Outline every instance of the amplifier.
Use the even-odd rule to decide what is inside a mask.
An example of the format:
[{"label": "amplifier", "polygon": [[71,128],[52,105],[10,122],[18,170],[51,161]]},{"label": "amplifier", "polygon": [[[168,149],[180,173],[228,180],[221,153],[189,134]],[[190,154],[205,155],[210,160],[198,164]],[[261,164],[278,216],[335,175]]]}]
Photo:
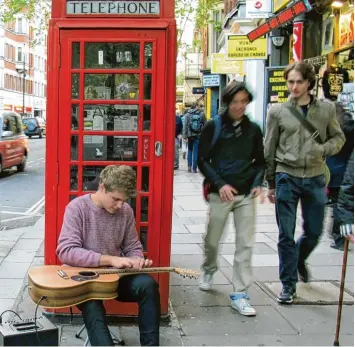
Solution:
[{"label": "amplifier", "polygon": [[[0,346],[59,346],[59,337],[58,328],[54,325],[44,316],[39,316],[36,320],[36,326],[35,323],[35,319],[33,318],[18,320],[7,321],[0,324]],[[35,331],[37,326],[37,332]]]}]

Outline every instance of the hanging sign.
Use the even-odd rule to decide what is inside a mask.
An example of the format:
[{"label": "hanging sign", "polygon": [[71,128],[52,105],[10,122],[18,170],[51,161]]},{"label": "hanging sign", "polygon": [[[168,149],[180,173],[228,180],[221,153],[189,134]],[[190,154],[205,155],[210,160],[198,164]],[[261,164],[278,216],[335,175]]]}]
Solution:
[{"label": "hanging sign", "polygon": [[226,60],[226,54],[222,53],[212,53],[211,68],[211,73],[214,74],[243,74],[243,61],[239,60]]},{"label": "hanging sign", "polygon": [[67,14],[72,15],[142,15],[146,16],[153,15],[160,15],[160,1],[158,0],[87,0],[67,0],[67,7],[66,5]]},{"label": "hanging sign", "polygon": [[229,35],[227,42],[227,49],[228,59],[241,60],[267,59],[267,38],[260,38],[252,42],[250,42],[246,35]]},{"label": "hanging sign", "polygon": [[246,0],[246,18],[268,18],[272,16],[272,11],[271,0]]},{"label": "hanging sign", "polygon": [[220,84],[220,76],[218,75],[204,75],[203,78],[203,87],[218,87]]},{"label": "hanging sign", "polygon": [[287,8],[273,17],[257,28],[253,30],[247,34],[248,39],[252,42],[257,39],[278,28],[282,25],[285,24],[304,12],[311,10],[311,6],[309,5],[308,0],[302,0],[298,1],[291,6]]}]

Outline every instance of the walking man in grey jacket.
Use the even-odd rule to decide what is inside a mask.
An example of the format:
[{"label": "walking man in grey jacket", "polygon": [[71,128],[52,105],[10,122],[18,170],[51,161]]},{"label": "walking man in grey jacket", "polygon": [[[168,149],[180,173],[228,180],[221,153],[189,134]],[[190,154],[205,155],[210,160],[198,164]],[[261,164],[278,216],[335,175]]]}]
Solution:
[{"label": "walking man in grey jacket", "polygon": [[[283,288],[278,298],[279,303],[291,304],[296,293],[296,284],[298,280],[298,274],[301,281],[308,282],[309,274],[305,261],[316,246],[322,232],[325,206],[326,202],[324,166],[324,157],[333,155],[339,152],[344,143],[345,139],[336,118],[335,106],[330,102],[317,99],[308,92],[315,87],[315,74],[311,66],[301,61],[288,66],[285,70],[284,75],[290,94],[290,101],[272,106],[267,115],[267,121],[265,143],[266,177],[269,186],[268,197],[271,202],[276,204],[276,215],[279,231],[278,251],[279,255],[279,274]],[[317,129],[323,144],[319,144],[314,140],[315,134],[310,133],[291,111],[293,109],[298,112]],[[294,237],[297,207],[300,200],[303,219],[303,233],[295,243]]]}]

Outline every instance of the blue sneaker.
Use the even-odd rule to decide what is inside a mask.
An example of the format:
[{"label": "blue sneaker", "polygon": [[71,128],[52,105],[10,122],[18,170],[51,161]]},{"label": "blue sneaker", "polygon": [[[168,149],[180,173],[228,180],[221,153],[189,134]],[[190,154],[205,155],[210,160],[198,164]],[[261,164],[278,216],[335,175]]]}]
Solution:
[{"label": "blue sneaker", "polygon": [[256,314],[256,310],[250,305],[249,300],[249,296],[245,293],[234,293],[230,295],[231,303],[231,307],[236,310],[241,314],[245,316],[255,316]]}]

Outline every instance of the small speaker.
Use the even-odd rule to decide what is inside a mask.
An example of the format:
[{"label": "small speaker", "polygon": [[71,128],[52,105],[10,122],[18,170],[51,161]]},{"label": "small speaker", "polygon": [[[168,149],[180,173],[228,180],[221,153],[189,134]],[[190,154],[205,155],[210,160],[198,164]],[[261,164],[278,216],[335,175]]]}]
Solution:
[{"label": "small speaker", "polygon": [[7,321],[0,324],[0,346],[59,346],[59,335],[58,328],[54,325],[44,316],[39,316],[36,320],[36,324],[34,318],[19,320]]}]

